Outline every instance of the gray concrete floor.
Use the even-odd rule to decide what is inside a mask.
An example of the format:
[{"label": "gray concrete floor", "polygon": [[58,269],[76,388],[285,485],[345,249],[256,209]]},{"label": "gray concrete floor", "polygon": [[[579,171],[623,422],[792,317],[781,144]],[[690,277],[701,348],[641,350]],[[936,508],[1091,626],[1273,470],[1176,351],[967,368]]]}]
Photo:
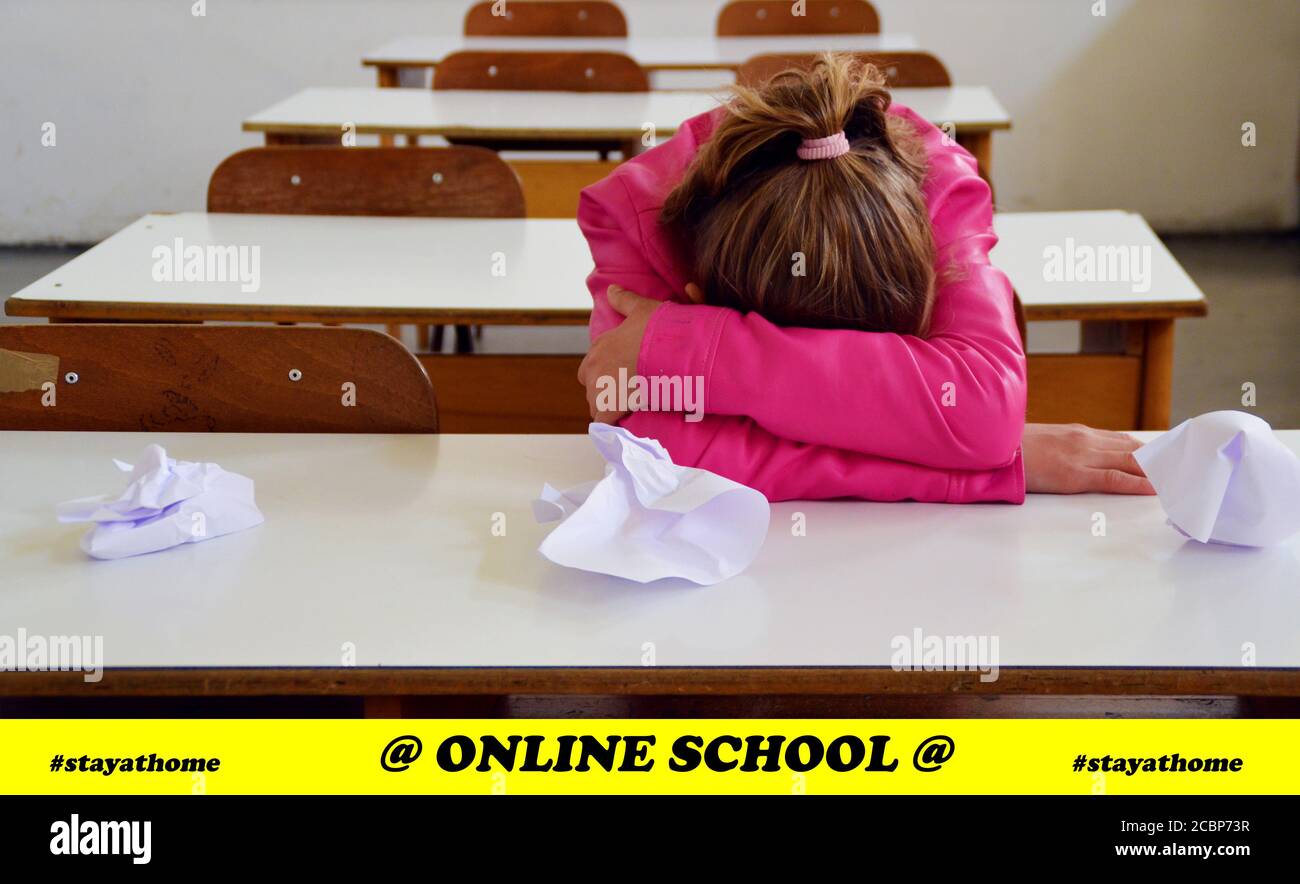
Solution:
[{"label": "gray concrete floor", "polygon": [[[1242,385],[1254,383],[1257,402],[1252,411],[1278,428],[1300,428],[1300,362],[1296,359],[1300,338],[1300,234],[1265,236],[1164,236],[1171,251],[1205,293],[1211,307],[1207,318],[1178,321],[1176,330],[1173,418],[1176,422],[1207,411],[1242,408]],[[497,352],[582,352],[586,343],[585,329],[490,328],[484,331],[483,349]],[[0,295],[8,296],[77,255],[81,249],[0,248]],[[1031,326],[1030,351],[1053,351],[1072,348],[1077,340],[1077,324],[1045,323]],[[0,315],[0,323],[34,321]]]}]

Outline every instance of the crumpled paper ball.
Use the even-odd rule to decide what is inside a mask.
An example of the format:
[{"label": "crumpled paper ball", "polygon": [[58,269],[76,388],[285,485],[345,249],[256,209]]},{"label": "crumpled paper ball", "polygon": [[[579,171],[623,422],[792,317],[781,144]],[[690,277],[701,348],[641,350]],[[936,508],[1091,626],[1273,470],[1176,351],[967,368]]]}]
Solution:
[{"label": "crumpled paper ball", "polygon": [[756,557],[766,537],[771,508],[763,493],[708,471],[674,464],[667,451],[655,440],[638,437],[620,427],[593,422],[588,433],[607,464],[604,479],[561,492],[547,484],[533,506],[537,522],[562,520],[538,548],[544,556],[559,565],[645,582],[672,577],[683,578],[702,585],[715,584],[743,571]]},{"label": "crumpled paper ball", "polygon": [[130,482],[120,494],[77,499],[57,505],[57,519],[64,523],[92,522],[95,526],[82,537],[81,546],[86,553],[97,559],[118,559],[211,539],[261,524],[265,520],[254,500],[254,481],[244,476],[226,471],[214,463],[196,463],[170,459],[161,445],[148,445],[134,465],[115,460],[118,470],[130,473]]},{"label": "crumpled paper ball", "polygon": [[1137,450],[1134,455],[1154,487],[1172,526],[1196,541],[1258,547],[1278,544],[1300,530],[1300,459],[1273,432],[1269,424],[1256,416],[1236,411],[1215,411],[1187,420]]}]

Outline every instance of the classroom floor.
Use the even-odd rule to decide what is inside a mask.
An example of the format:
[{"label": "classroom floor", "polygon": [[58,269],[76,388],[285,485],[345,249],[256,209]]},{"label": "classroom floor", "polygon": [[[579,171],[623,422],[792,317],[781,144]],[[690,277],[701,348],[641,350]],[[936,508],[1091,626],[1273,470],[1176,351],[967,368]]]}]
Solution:
[{"label": "classroom floor", "polygon": [[[1170,236],[1162,237],[1180,263],[1203,290],[1211,306],[1207,318],[1178,321],[1176,329],[1173,418],[1176,422],[1207,411],[1242,408],[1242,384],[1253,383],[1257,401],[1252,411],[1278,428],[1300,428],[1300,363],[1297,359],[1297,343],[1300,339],[1300,234],[1248,236]],[[585,328],[491,328],[484,330],[483,350],[499,352],[582,352],[586,343]],[[0,248],[0,295],[8,296],[75,256],[80,248]],[[1044,323],[1030,325],[1030,350],[1036,352],[1070,350],[1077,342],[1077,323]],[[0,323],[34,321],[0,316]]]}]

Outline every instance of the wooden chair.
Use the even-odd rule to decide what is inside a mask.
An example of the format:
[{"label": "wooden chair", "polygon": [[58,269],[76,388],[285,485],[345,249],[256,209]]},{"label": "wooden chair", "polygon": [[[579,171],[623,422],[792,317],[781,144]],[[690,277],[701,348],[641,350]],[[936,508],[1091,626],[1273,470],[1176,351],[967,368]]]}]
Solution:
[{"label": "wooden chair", "polygon": [[225,159],[211,175],[206,208],[210,212],[325,215],[369,215],[423,217],[524,217],[525,203],[520,181],[512,168],[491,151],[475,147],[426,148],[320,147],[265,147],[243,150]]},{"label": "wooden chair", "polygon": [[[466,146],[443,148],[276,147],[246,149],[225,159],[211,175],[207,211],[269,214],[368,215],[415,217],[525,217],[526,207],[522,186],[514,170],[495,153],[482,147]],[[467,329],[456,327],[457,350],[472,350],[472,340]],[[442,326],[436,326],[428,343],[436,350],[442,347]],[[428,338],[428,326],[418,326],[421,339]],[[389,333],[400,338],[400,326],[390,326]]]},{"label": "wooden chair", "polygon": [[431,382],[415,357],[391,337],[372,330],[310,327],[96,324],[0,325],[0,429],[17,430],[326,433],[436,433],[439,427],[437,406]]},{"label": "wooden chair", "polygon": [[436,67],[433,85],[435,89],[470,89],[597,92],[642,92],[650,90],[648,76],[636,61],[624,54],[604,51],[540,51],[466,50],[447,55]]},{"label": "wooden chair", "polygon": [[[432,85],[435,90],[492,90],[602,92],[646,92],[650,87],[648,76],[638,63],[626,55],[610,52],[549,52],[461,51],[447,56],[436,67]],[[634,151],[634,146],[622,143],[586,140],[564,141],[528,139],[493,139],[489,140],[451,139],[458,144],[472,144],[498,150],[596,150],[604,161],[613,150]]]},{"label": "wooden chair", "polygon": [[[859,59],[874,64],[885,75],[888,86],[898,88],[918,88],[947,87],[952,85],[951,76],[942,61],[930,53],[909,51],[905,52],[877,52],[856,54]],[[750,58],[742,64],[737,73],[737,82],[755,88],[786,69],[810,69],[819,57],[815,54],[762,54]]]},{"label": "wooden chair", "polygon": [[794,4],[788,0],[732,0],[720,10],[716,23],[716,35],[721,36],[758,36],[880,33],[880,22],[878,13],[868,0],[807,0],[803,15],[794,15]]},{"label": "wooden chair", "polygon": [[626,37],[628,33],[626,19],[618,4],[604,0],[508,0],[502,4],[504,15],[495,15],[492,10],[498,5],[490,0],[474,4],[468,11],[464,21],[464,36],[561,37]]}]

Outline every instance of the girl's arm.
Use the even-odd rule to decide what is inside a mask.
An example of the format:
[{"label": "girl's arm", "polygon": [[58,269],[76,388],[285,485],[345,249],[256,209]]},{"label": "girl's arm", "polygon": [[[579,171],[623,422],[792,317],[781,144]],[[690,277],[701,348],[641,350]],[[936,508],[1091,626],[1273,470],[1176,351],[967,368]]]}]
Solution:
[{"label": "girl's arm", "polygon": [[1019,456],[1006,466],[990,470],[941,470],[844,450],[795,442],[777,437],[748,418],[706,415],[700,422],[688,422],[678,413],[637,411],[624,419],[620,424],[637,435],[657,439],[669,451],[675,463],[707,469],[759,490],[770,500],[854,498],[878,501],[909,500],[954,503],[993,502],[1023,503],[1025,494],[1024,475]]}]

